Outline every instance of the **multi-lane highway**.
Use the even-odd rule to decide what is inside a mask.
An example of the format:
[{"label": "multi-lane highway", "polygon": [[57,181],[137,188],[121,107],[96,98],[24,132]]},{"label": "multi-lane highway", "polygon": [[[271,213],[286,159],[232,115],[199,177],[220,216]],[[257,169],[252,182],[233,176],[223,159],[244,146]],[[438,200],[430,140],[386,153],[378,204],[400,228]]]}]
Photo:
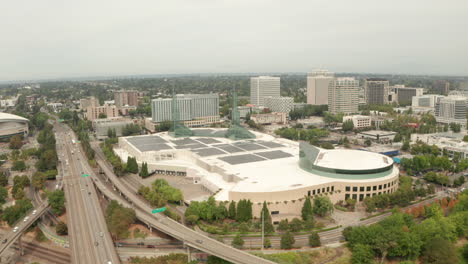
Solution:
[{"label": "multi-lane highway", "polygon": [[78,144],[73,143],[76,141],[74,134],[67,126],[60,124],[55,124],[57,143],[57,152],[64,167],[66,167],[63,179],[63,188],[65,192],[67,214],[68,230],[70,239],[71,257],[72,263],[81,263],[85,264],[94,263],[114,264],[120,262],[107,227],[104,216],[99,203],[98,197],[91,180],[93,173],[89,165]]},{"label": "multi-lane highway", "polygon": [[234,263],[249,264],[260,264],[267,263],[272,264],[273,262],[264,259],[234,248],[208,237],[189,228],[163,215],[150,213],[152,209],[146,202],[142,202],[136,193],[128,189],[113,172],[102,153],[100,149],[96,146],[96,161],[103,171],[113,184],[115,188],[121,192],[130,202],[125,201],[121,196],[117,195],[106,187],[96,179],[96,185],[106,196],[119,202],[124,205],[133,207],[135,209],[137,218],[149,225],[175,238],[184,242],[188,246],[219,257]]}]

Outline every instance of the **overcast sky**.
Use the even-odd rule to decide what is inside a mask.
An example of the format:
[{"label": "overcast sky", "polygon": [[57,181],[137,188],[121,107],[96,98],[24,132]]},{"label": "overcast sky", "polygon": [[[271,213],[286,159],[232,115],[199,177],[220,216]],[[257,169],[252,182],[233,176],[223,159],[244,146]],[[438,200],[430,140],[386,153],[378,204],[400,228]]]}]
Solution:
[{"label": "overcast sky", "polygon": [[0,81],[25,79],[146,74],[222,73],[263,72],[306,72],[321,66],[335,72],[352,72],[468,75],[468,0],[306,0],[168,0],[164,1],[154,0],[15,0],[0,2]]}]

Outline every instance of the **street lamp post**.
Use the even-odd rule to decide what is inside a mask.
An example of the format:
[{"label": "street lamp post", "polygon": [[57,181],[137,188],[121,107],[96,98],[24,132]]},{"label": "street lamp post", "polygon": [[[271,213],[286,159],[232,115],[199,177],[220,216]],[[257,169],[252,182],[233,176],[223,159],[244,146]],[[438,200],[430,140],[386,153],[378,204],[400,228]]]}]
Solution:
[{"label": "street lamp post", "polygon": [[261,212],[262,220],[262,242],[261,249],[264,250],[264,212],[263,207]]}]

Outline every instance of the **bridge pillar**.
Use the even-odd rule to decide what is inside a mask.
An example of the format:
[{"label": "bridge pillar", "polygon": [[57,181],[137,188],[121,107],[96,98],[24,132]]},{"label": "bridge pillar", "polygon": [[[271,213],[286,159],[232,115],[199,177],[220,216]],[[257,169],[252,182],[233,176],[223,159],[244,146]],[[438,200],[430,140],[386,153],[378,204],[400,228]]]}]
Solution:
[{"label": "bridge pillar", "polygon": [[23,234],[21,233],[18,238],[18,246],[19,248],[20,256],[23,256],[24,254],[24,249],[22,245],[22,239],[21,239]]},{"label": "bridge pillar", "polygon": [[148,223],[147,225],[149,229],[150,233],[152,233],[152,228]]},{"label": "bridge pillar", "polygon": [[186,247],[187,250],[188,262],[191,262],[192,261],[191,250],[189,246]]}]

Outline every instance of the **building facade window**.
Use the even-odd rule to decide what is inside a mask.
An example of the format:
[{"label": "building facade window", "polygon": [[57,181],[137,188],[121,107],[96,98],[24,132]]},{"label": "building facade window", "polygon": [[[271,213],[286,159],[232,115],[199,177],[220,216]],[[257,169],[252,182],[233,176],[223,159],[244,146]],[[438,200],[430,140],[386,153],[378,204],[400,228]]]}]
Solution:
[{"label": "building facade window", "polygon": [[350,186],[346,186],[345,190],[348,192],[350,191]]},{"label": "building facade window", "polygon": [[353,192],[357,192],[358,191],[358,187],[353,187]]}]

